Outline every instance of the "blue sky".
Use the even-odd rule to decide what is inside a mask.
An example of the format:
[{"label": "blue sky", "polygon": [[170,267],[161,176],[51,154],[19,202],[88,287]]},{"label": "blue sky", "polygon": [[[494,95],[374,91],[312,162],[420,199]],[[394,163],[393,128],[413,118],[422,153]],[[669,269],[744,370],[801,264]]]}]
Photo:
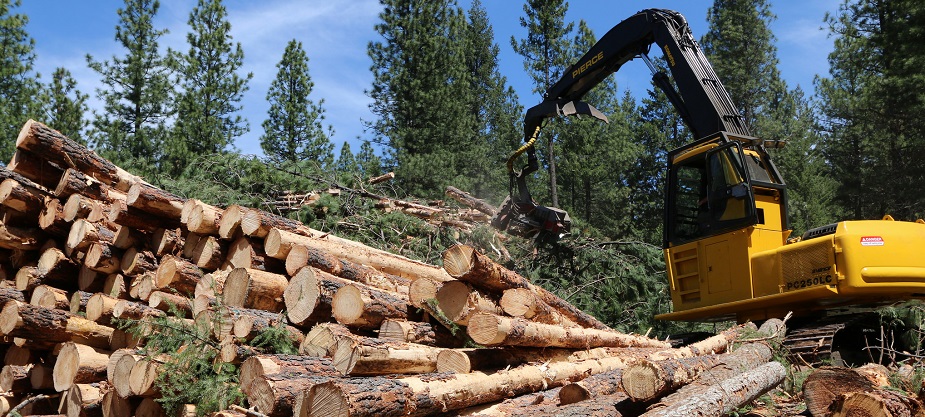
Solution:
[{"label": "blue sky", "polygon": [[[234,39],[242,44],[245,55],[244,71],[254,75],[244,96],[242,115],[250,122],[250,132],[237,140],[236,147],[246,154],[260,154],[259,139],[267,109],[266,92],[276,73],[276,66],[288,41],[294,38],[302,41],[310,60],[310,73],[315,84],[312,98],[316,101],[323,98],[327,124],[334,125],[335,134],[332,140],[338,149],[347,140],[355,152],[361,140],[374,139],[363,128],[363,122],[374,119],[368,108],[370,101],[365,92],[371,85],[370,60],[366,52],[367,42],[380,40],[374,29],[381,8],[377,0],[225,0]],[[78,89],[91,95],[90,108],[100,108],[94,89],[101,87],[99,76],[87,67],[85,56],[90,53],[97,61],[125,54],[113,38],[118,22],[117,9],[124,6],[123,0],[23,0],[23,5],[13,11],[28,15],[30,20],[27,30],[36,41],[37,67],[45,83],[55,67],[62,66],[70,70],[78,81]],[[827,74],[828,66],[826,58],[832,47],[832,40],[822,28],[824,13],[836,11],[841,0],[772,1],[772,10],[779,18],[771,25],[777,40],[780,71],[792,88],[798,85],[811,94],[813,76]],[[616,0],[574,0],[569,2],[568,19],[576,22],[584,19],[599,37],[622,20],[643,8],[665,8],[680,11],[688,20],[698,39],[707,31],[706,16],[711,0],[622,1]],[[525,37],[525,31],[519,24],[523,1],[483,0],[501,50],[499,68],[516,91],[522,104],[527,108],[539,101],[539,96],[532,92],[533,84],[524,74],[522,58],[513,52],[509,39]],[[171,31],[161,41],[161,47],[186,50],[187,20],[196,0],[162,0],[155,26]],[[648,71],[643,63],[633,61],[615,75],[620,89],[629,89],[635,97],[642,97],[650,84]],[[469,8],[469,0],[459,0],[464,8]]]}]

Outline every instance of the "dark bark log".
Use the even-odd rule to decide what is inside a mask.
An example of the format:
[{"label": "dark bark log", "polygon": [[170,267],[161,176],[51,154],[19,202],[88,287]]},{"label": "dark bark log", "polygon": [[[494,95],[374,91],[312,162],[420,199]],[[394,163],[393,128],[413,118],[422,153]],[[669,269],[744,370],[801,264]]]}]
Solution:
[{"label": "dark bark log", "polygon": [[17,149],[7,167],[7,169],[32,181],[48,190],[53,190],[56,186],[64,170],[60,166],[45,159],[31,152],[19,149]]}]

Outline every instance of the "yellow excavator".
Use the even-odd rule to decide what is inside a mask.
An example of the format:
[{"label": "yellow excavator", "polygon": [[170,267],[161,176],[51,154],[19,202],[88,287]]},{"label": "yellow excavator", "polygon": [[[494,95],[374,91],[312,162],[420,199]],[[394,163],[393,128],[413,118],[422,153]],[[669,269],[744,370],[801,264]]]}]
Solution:
[{"label": "yellow excavator", "polygon": [[[827,354],[832,352],[836,332],[865,316],[856,308],[925,297],[925,223],[920,219],[914,222],[894,221],[889,215],[881,220],[843,221],[810,230],[793,239],[787,218],[787,187],[765,148],[781,146],[782,142],[752,138],[738,110],[694,38],[684,17],[671,10],[651,9],[638,12],[609,31],[547,91],[542,102],[527,111],[525,119],[526,144],[508,159],[513,191],[494,220],[494,226],[538,239],[554,240],[568,234],[569,218],[564,211],[535,205],[526,186],[526,176],[538,168],[534,145],[545,119],[565,115],[586,115],[606,121],[606,116],[580,98],[634,57],[641,57],[653,72],[654,81],[666,94],[697,140],[668,153],[663,248],[674,311],[656,316],[659,320],[706,321],[758,321],[792,312],[803,321],[787,337],[792,349]],[[653,43],[662,50],[675,84],[646,57]],[[518,172],[512,165],[522,153],[527,153],[528,165]]]}]

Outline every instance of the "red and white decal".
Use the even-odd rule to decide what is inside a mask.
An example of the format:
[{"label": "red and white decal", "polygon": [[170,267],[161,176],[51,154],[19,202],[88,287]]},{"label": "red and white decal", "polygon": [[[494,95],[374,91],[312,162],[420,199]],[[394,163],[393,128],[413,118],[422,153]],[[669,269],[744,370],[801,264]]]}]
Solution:
[{"label": "red and white decal", "polygon": [[882,246],[885,244],[884,239],[880,236],[862,236],[860,242],[862,246]]}]

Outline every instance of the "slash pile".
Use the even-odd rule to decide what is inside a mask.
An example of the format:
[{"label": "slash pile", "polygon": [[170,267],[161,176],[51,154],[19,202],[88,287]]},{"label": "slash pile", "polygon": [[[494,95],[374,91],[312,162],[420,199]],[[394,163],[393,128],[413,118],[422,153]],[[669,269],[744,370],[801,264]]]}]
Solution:
[{"label": "slash pile", "polygon": [[[455,413],[470,415],[560,414],[569,415],[654,413],[688,415],[697,403],[718,414],[747,402],[781,382],[784,372],[767,346],[756,341],[724,354],[742,326],[686,347],[672,348],[665,342],[616,331],[470,247],[459,245],[446,249],[442,269],[312,229],[301,223],[257,209],[235,206],[220,208],[158,189],[40,123],[29,120],[18,137],[15,158],[0,173],[0,304],[0,332],[5,365],[0,373],[1,411],[20,405],[20,415],[58,413],[70,416],[162,416],[157,381],[167,357],[147,357],[137,348],[158,335],[155,329],[139,341],[114,326],[113,318],[145,320],[179,311],[192,319],[177,319],[208,328],[224,362],[240,366],[238,383],[247,401],[215,415],[389,416]],[[248,344],[267,327],[283,328],[302,355],[266,354]],[[195,405],[190,404],[179,415],[195,415]]]}]

